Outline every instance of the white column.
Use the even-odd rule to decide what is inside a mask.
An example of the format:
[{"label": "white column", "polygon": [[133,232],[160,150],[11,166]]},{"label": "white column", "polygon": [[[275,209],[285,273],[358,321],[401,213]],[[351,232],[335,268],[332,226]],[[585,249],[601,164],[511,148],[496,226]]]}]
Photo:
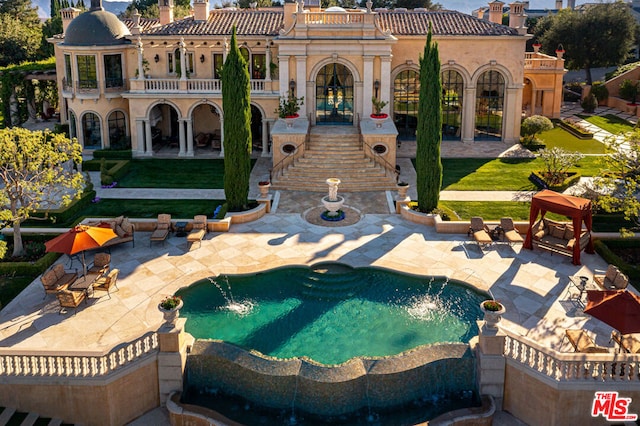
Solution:
[{"label": "white column", "polygon": [[[386,102],[390,102],[391,92],[390,94],[391,86],[391,65],[392,55],[380,57],[381,61],[380,88],[379,99]],[[389,106],[387,105],[382,112],[387,113],[389,112]],[[364,99],[364,102],[370,101],[370,97],[369,99]]]},{"label": "white column", "polygon": [[[296,56],[296,92],[295,96],[300,97],[305,95],[306,89],[306,55],[301,56]],[[304,105],[301,109],[305,109]]]},{"label": "white column", "polygon": [[146,77],[144,75],[143,56],[143,44],[140,37],[138,37],[137,45],[138,55],[138,80],[142,80]]},{"label": "white column", "polygon": [[[192,124],[193,124],[191,119],[184,119],[184,124],[186,127],[186,140],[187,156],[194,156],[193,137],[193,128]],[[181,145],[181,153],[184,153],[183,148]]]},{"label": "white column", "polygon": [[[517,87],[507,87],[505,90],[505,96],[503,108],[503,115],[502,142],[508,144],[519,142],[521,115],[521,107],[515,107],[518,105],[522,106],[522,90]],[[541,108],[545,108],[543,104]]]},{"label": "white column", "polygon": [[185,80],[187,79],[186,56],[186,49],[185,45],[184,38],[181,38],[179,43],[180,55],[181,71],[181,75],[180,80]]},{"label": "white column", "polygon": [[268,149],[268,121],[264,116],[262,119],[262,152],[261,156],[263,157],[267,157],[269,156]]},{"label": "white column", "polygon": [[476,88],[474,87],[465,87],[464,91],[463,102],[462,127],[462,143],[472,143],[474,140],[475,112],[476,98],[475,100]]},{"label": "white column", "polygon": [[144,154],[145,149],[145,123],[143,119],[136,119],[136,150],[140,156]]},{"label": "white column", "polygon": [[[371,99],[374,95],[373,90],[373,56],[363,56],[364,63],[363,72],[363,99],[362,118],[368,118],[372,112],[372,106]],[[380,92],[378,95],[380,96]]]},{"label": "white column", "polygon": [[145,155],[147,156],[151,156],[153,155],[152,146],[152,140],[151,125],[150,120],[146,119],[145,121],[144,119],[145,129]]},{"label": "white column", "polygon": [[220,157],[224,157],[224,121],[222,115],[220,118],[220,130],[221,144]]},{"label": "white column", "polygon": [[279,67],[279,75],[280,95],[283,97],[288,97],[289,89],[289,55],[278,55]]},{"label": "white column", "polygon": [[269,81],[273,80],[271,78],[271,54],[270,41],[268,38],[266,41],[266,55],[265,53],[266,58],[265,60],[266,64],[266,68],[265,73],[266,71],[265,81],[271,82]]}]

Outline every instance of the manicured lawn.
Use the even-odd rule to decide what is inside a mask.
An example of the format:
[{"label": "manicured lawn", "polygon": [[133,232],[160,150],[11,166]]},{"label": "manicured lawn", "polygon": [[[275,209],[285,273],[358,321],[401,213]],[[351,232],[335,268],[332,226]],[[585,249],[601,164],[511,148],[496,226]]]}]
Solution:
[{"label": "manicured lawn", "polygon": [[195,215],[204,214],[211,218],[217,206],[224,203],[224,200],[177,200],[139,199],[135,200],[125,199],[103,199],[98,203],[92,204],[80,213],[87,217],[115,217],[121,215],[129,217],[146,218],[154,218],[161,213],[166,213],[171,214],[173,218],[193,218]]},{"label": "manicured lawn", "polygon": [[542,133],[537,137],[544,142],[547,148],[558,147],[568,151],[577,151],[584,154],[604,154],[607,146],[595,139],[582,140],[574,136],[570,133],[559,127],[556,127],[549,131]]},{"label": "manicured lawn", "polygon": [[[448,190],[487,191],[491,190],[522,191],[535,189],[534,185],[527,178],[533,170],[540,170],[544,167],[541,159],[505,159],[443,159],[443,179],[442,190]],[[578,171],[584,176],[593,176],[599,174],[600,162],[599,157],[585,157],[579,163],[576,168],[570,171]]]},{"label": "manicured lawn", "polygon": [[633,125],[629,122],[617,116],[610,114],[602,116],[593,116],[579,115],[579,117],[611,133],[616,134],[621,133],[625,133],[633,130]]},{"label": "manicured lawn", "polygon": [[[132,160],[131,171],[118,181],[118,186],[124,188],[172,188],[215,189],[224,187],[224,159],[170,159],[148,159],[146,160]],[[251,160],[251,168],[255,164],[255,160]]]}]

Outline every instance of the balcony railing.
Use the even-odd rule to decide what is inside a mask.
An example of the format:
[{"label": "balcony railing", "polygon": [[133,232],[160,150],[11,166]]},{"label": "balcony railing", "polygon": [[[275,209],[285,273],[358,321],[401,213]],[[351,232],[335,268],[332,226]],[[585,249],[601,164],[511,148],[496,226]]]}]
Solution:
[{"label": "balcony railing", "polygon": [[563,69],[563,62],[554,57],[538,53],[527,52],[529,53],[525,53],[525,64],[524,62],[525,69]]},{"label": "balcony railing", "polygon": [[315,25],[341,25],[357,23],[364,23],[364,14],[360,13],[339,13],[317,12],[303,13],[304,23],[308,25],[310,24]]},{"label": "balcony railing", "polygon": [[[182,80],[174,78],[149,78],[144,80],[144,91],[159,93],[212,93],[221,93],[222,89],[222,82],[218,79],[192,79]],[[265,80],[257,79],[250,80],[251,93],[259,93],[266,91]]]},{"label": "balcony railing", "polygon": [[98,88],[98,81],[94,79],[90,79],[92,80],[78,80],[77,85],[77,89],[80,90],[97,90]]}]

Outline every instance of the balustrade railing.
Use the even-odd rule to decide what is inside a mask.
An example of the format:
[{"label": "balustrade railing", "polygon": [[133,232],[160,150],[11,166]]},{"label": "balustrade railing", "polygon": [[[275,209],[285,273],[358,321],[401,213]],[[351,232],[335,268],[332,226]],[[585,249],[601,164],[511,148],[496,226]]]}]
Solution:
[{"label": "balustrade railing", "polygon": [[188,79],[187,82],[187,87],[188,91],[193,92],[221,92],[222,85],[221,80],[217,79]]},{"label": "balustrade railing", "polygon": [[364,22],[364,15],[361,13],[339,13],[317,12],[311,12],[303,14],[305,24],[339,25],[347,24],[360,23]]},{"label": "balustrade railing", "polygon": [[179,79],[144,79],[144,88],[146,91],[161,92],[174,92],[178,91],[179,87]]},{"label": "balustrade railing", "polygon": [[541,346],[520,336],[513,335],[506,331],[507,335],[505,341],[504,356],[531,370],[544,375],[557,382],[577,382],[590,381],[613,382],[640,382],[640,355],[635,354],[593,353],[562,353]]},{"label": "balustrade railing", "polygon": [[47,353],[13,354],[14,350],[4,348],[0,352],[0,376],[26,377],[69,377],[84,378],[105,376],[131,363],[147,354],[157,351],[158,345],[157,333],[150,333],[124,346],[118,347],[103,355],[80,355],[60,353]]}]

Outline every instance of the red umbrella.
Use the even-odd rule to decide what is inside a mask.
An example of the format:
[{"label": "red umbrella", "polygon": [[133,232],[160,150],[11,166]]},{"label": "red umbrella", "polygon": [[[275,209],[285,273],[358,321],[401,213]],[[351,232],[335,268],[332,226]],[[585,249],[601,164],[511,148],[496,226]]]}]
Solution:
[{"label": "red umbrella", "polygon": [[92,227],[84,225],[79,225],[56,237],[49,241],[45,242],[46,252],[56,252],[71,255],[75,254],[79,252],[83,252],[83,272],[86,267],[84,260],[84,251],[102,246],[106,242],[118,236],[111,228],[101,227]]},{"label": "red umbrella", "polygon": [[587,290],[587,296],[588,302],[584,312],[604,322],[618,331],[622,334],[640,333],[640,297],[626,290],[607,291],[591,290]]}]

